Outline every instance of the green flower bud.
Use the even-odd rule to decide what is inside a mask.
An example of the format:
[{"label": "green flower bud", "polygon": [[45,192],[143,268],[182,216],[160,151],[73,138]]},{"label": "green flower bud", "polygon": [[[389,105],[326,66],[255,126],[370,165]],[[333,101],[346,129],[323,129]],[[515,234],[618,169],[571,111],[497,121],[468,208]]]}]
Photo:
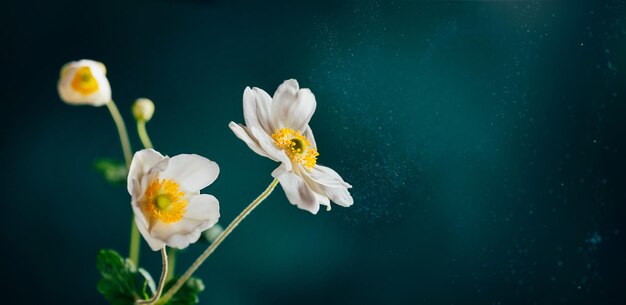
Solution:
[{"label": "green flower bud", "polygon": [[132,107],[132,112],[134,116],[137,121],[143,121],[147,122],[151,119],[154,113],[155,109],[154,103],[150,99],[144,98],[140,98],[135,101]]},{"label": "green flower bud", "polygon": [[204,238],[205,239],[209,242],[211,243],[215,241],[220,234],[224,231],[224,228],[218,223],[215,224],[215,225],[202,233]]}]

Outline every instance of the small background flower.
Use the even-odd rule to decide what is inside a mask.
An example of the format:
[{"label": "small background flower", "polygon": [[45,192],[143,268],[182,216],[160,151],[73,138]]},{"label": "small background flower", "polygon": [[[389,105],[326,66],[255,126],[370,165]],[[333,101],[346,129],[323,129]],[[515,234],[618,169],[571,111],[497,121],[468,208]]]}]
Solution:
[{"label": "small background flower", "polygon": [[101,106],[111,101],[111,88],[108,80],[106,76],[106,68],[104,64],[100,62],[86,59],[69,62],[61,68],[59,79],[57,87],[60,96],[63,101],[69,104],[78,105],[82,105]]}]

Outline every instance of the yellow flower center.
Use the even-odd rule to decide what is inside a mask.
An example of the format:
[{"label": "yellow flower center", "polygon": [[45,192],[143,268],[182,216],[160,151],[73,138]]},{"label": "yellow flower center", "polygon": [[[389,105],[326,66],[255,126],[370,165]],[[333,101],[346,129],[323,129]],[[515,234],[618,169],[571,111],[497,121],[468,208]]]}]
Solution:
[{"label": "yellow flower center", "polygon": [[84,95],[88,95],[93,93],[97,91],[99,87],[97,82],[94,77],[89,67],[84,66],[77,70],[71,83],[71,87],[75,90]]},{"label": "yellow flower center", "polygon": [[316,164],[318,153],[316,148],[312,146],[309,140],[299,131],[295,131],[289,128],[283,128],[277,131],[271,136],[275,141],[276,146],[284,150],[293,162],[302,164],[309,170]]},{"label": "yellow flower center", "polygon": [[147,188],[145,192],[145,209],[150,216],[165,223],[171,223],[179,221],[183,216],[187,206],[187,202],[184,198],[185,194],[179,190],[179,184],[169,179],[155,179]]}]

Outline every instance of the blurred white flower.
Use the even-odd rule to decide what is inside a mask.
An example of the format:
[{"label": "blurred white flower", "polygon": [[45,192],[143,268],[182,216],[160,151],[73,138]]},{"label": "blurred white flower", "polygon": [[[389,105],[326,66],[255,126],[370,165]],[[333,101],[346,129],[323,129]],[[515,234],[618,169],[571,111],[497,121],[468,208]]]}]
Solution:
[{"label": "blurred white flower", "polygon": [[58,91],[61,98],[64,102],[74,105],[83,105],[102,106],[111,101],[111,90],[109,82],[106,76],[106,67],[100,62],[85,59],[77,61],[69,62],[62,67],[60,74],[60,78],[58,82]]},{"label": "blurred white flower", "polygon": [[134,103],[132,107],[132,112],[134,116],[137,121],[143,121],[147,122],[151,119],[153,115],[155,110],[155,106],[153,102],[149,99],[145,98],[138,98]]},{"label": "blurred white flower", "polygon": [[128,183],[128,191],[132,197],[131,204],[134,212],[136,225],[152,250],[156,251],[166,246],[182,249],[197,241],[203,231],[216,224],[220,216],[218,200],[212,195],[200,194],[199,191],[214,182],[219,173],[219,166],[214,162],[201,156],[193,154],[182,154],[169,158],[152,149],[145,149],[135,153],[129,170]]},{"label": "blurred white flower", "polygon": [[284,82],[278,87],[272,99],[263,89],[247,87],[244,92],[243,103],[245,126],[231,122],[229,126],[236,136],[242,140],[256,153],[282,163],[279,167],[272,172],[272,176],[278,179],[289,201],[300,208],[315,214],[319,211],[320,205],[324,205],[330,210],[330,200],[341,206],[347,207],[353,204],[353,199],[348,190],[352,186],[347,183],[332,169],[317,164],[318,152],[313,134],[308,124],[316,108],[316,100],[310,89],[300,89],[297,81],[292,79]]}]

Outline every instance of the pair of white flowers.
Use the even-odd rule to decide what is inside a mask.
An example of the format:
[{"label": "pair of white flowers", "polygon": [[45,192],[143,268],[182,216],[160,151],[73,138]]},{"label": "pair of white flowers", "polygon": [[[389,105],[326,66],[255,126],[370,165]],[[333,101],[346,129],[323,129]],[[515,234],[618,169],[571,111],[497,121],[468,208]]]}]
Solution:
[{"label": "pair of white flowers", "polygon": [[[236,136],[246,143],[250,149],[260,155],[281,163],[271,174],[278,179],[290,203],[316,215],[321,204],[330,209],[330,200],[346,208],[354,203],[348,190],[352,186],[347,183],[332,169],[317,164],[318,150],[309,122],[316,108],[316,99],[309,89],[300,89],[297,80],[288,80],[279,86],[273,97],[260,88],[246,88],[243,97],[243,107],[245,126],[231,122],[229,126]],[[219,166],[214,162],[196,154],[182,154],[169,158],[152,149],[145,149],[135,153],[130,166],[127,187],[132,198],[131,203],[139,230],[153,250],[159,250],[165,246],[184,248],[198,240],[202,232],[216,224],[220,216],[218,200],[212,195],[200,194],[200,190],[210,185],[219,175]],[[68,103],[101,106],[111,101],[111,90],[106,75],[106,67],[101,63],[88,60],[67,63],[62,69],[58,89],[63,100]]]}]

